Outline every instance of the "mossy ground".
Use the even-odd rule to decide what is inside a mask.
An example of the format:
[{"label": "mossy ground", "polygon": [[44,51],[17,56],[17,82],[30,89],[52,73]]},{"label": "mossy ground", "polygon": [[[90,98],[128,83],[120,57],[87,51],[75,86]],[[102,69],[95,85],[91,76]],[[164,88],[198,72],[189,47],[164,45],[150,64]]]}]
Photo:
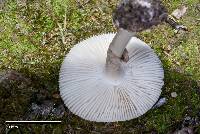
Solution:
[{"label": "mossy ground", "polygon": [[[8,0],[0,8],[0,71],[12,69],[22,73],[34,81],[34,88],[28,91],[36,90],[45,88],[52,92],[58,91],[58,79],[59,69],[64,57],[73,45],[84,39],[96,34],[112,32],[116,30],[112,23],[112,12],[118,1],[112,0],[91,0],[87,2],[83,0],[59,0],[51,1],[47,0],[39,1],[22,0],[14,1]],[[165,85],[163,88],[162,96],[167,98],[167,103],[163,106],[157,109],[151,110],[144,115],[136,119],[129,121],[109,124],[101,123],[97,123],[86,121],[70,113],[65,115],[61,120],[63,121],[62,125],[29,125],[29,128],[36,133],[63,133],[61,132],[71,133],[151,133],[152,131],[160,133],[166,133],[174,130],[178,128],[185,117],[188,116],[195,117],[200,110],[200,30],[200,2],[197,0],[175,0],[163,0],[170,13],[171,12],[182,5],[188,6],[187,13],[178,21],[188,27],[189,31],[175,34],[173,30],[165,23],[148,31],[143,32],[138,36],[152,47],[162,60],[165,71]],[[19,107],[20,112],[10,111],[14,106],[13,104],[20,105],[24,104],[16,104],[16,97],[20,97],[20,94],[6,101],[7,105],[0,111],[8,114],[1,114],[1,119],[5,120],[7,118],[11,120],[18,114],[22,114],[26,108]],[[178,95],[175,99],[170,96],[171,92],[176,92]],[[200,133],[200,128],[196,125],[198,133]],[[18,87],[11,87],[14,89],[21,89]],[[28,133],[28,128],[23,130]],[[22,100],[18,102],[24,102]]]}]

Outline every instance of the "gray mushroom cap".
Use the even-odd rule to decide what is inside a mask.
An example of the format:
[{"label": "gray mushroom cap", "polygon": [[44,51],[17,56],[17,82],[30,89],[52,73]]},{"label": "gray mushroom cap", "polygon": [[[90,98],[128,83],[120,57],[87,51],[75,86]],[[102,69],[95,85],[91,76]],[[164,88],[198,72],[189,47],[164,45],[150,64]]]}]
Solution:
[{"label": "gray mushroom cap", "polygon": [[115,24],[118,28],[122,28],[129,31],[134,32],[139,32],[143,30],[147,29],[155,25],[157,25],[163,21],[165,21],[167,18],[167,11],[165,7],[162,4],[160,0],[123,0],[119,5],[114,12],[113,19],[113,20]]}]

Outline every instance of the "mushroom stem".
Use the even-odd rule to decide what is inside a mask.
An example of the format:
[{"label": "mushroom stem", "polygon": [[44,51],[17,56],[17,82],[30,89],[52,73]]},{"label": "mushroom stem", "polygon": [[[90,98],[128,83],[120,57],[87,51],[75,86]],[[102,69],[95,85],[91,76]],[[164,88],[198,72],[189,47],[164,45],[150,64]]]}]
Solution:
[{"label": "mushroom stem", "polygon": [[123,29],[119,29],[111,43],[108,49],[107,54],[105,70],[106,71],[106,75],[110,77],[111,78],[118,79],[123,73],[123,71],[121,67],[121,58],[123,54],[128,43],[134,34],[134,33],[128,31]]},{"label": "mushroom stem", "polygon": [[134,35],[133,33],[128,31],[121,28],[120,28],[116,34],[109,47],[109,48],[113,53],[114,54],[120,58],[121,58],[126,46],[127,45],[129,41],[132,37]]}]

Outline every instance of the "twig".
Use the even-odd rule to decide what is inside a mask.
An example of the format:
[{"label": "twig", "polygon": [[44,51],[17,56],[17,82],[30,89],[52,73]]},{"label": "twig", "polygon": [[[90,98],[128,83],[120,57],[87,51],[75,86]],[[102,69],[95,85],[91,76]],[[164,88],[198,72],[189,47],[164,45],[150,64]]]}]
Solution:
[{"label": "twig", "polygon": [[188,31],[187,27],[183,25],[178,24],[174,18],[173,18],[170,14],[166,20],[166,24],[167,22],[171,27],[175,29],[176,33],[179,33],[177,32],[181,30]]},{"label": "twig", "polygon": [[66,13],[67,11],[67,7],[65,11],[64,22],[64,29],[66,29],[66,28],[67,22],[66,24],[67,18]]},{"label": "twig", "polygon": [[60,34],[62,39],[62,43],[65,45],[66,45],[65,32],[67,25],[67,18],[66,14],[67,10],[65,10],[65,14],[63,22],[64,26],[62,27],[60,23],[57,23],[57,24],[59,28]]},{"label": "twig", "polygon": [[60,33],[62,41],[63,44],[66,45],[65,38],[64,31],[60,23],[57,23],[57,24],[59,28]]}]

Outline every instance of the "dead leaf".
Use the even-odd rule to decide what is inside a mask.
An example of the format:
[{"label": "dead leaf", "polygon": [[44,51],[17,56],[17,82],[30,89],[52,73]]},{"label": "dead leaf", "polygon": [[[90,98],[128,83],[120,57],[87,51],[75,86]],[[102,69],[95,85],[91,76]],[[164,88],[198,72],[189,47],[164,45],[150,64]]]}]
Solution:
[{"label": "dead leaf", "polygon": [[183,6],[180,7],[180,8],[173,11],[171,15],[175,17],[176,19],[180,19],[186,12],[188,8],[189,7]]},{"label": "dead leaf", "polygon": [[51,96],[56,99],[60,99],[60,95],[56,93]]}]

